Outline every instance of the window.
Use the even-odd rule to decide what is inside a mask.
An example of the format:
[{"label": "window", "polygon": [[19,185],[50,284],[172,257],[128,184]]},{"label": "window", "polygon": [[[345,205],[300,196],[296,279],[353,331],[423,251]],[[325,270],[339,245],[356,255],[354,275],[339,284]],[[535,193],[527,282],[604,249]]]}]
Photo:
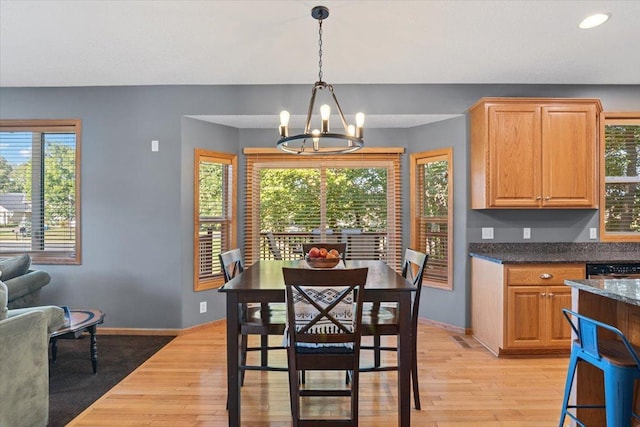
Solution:
[{"label": "window", "polygon": [[410,169],[411,195],[410,199],[411,213],[411,247],[417,250],[427,252],[429,256],[422,283],[426,286],[453,290],[452,265],[452,248],[453,204],[452,148],[427,152],[411,154]]},{"label": "window", "polygon": [[195,149],[194,178],[194,291],[200,291],[221,286],[224,280],[218,256],[222,252],[235,248],[237,244],[236,237],[236,216],[237,160],[235,155],[214,152]]},{"label": "window", "polygon": [[80,156],[81,120],[0,120],[0,256],[5,257],[28,252],[35,264],[81,264],[80,241]]},{"label": "window", "polygon": [[399,268],[402,256],[400,166],[400,155],[404,149],[386,149],[363,149],[358,152],[339,156],[305,157],[285,154],[269,149],[244,149],[247,156],[245,255],[249,264],[259,259],[298,259],[302,257],[301,244],[305,242],[347,242],[347,259],[371,259],[384,260],[394,268]]},{"label": "window", "polygon": [[602,147],[601,168],[600,232],[602,241],[640,241],[640,112],[633,113],[602,113],[602,120],[601,143]]}]

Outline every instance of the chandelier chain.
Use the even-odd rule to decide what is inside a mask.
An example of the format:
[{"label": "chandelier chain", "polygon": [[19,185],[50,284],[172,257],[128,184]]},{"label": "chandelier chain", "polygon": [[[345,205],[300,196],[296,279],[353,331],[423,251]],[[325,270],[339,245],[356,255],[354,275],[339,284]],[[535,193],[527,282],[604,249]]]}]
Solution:
[{"label": "chandelier chain", "polygon": [[319,81],[322,81],[323,76],[322,69],[322,57],[323,53],[322,46],[322,24],[323,20],[321,18],[319,21],[319,39],[318,43],[319,47],[319,60],[318,64],[319,68],[319,74],[318,72]]}]

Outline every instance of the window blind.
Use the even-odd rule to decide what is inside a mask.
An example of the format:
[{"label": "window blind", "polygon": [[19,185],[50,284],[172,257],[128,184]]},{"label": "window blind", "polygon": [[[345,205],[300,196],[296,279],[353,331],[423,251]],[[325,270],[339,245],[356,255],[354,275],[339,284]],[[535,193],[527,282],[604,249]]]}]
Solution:
[{"label": "window blind", "polygon": [[3,120],[0,124],[0,254],[5,257],[21,253],[29,253],[35,263],[49,264],[60,263],[80,263],[80,193],[79,188],[80,120],[27,120],[23,121]]},{"label": "window blind", "polygon": [[625,240],[636,239],[640,240],[640,113],[635,115],[631,114],[619,115],[609,113],[605,115],[604,130],[604,182],[602,220],[604,224],[604,232],[603,237],[620,238]]},{"label": "window blind", "polygon": [[347,242],[347,259],[379,259],[385,261],[394,268],[399,268],[402,255],[400,161],[401,150],[391,149],[387,152],[361,150],[360,152],[340,156],[302,157],[261,150],[253,151],[249,149],[244,151],[247,156],[246,201],[245,255],[249,263],[262,259],[298,259],[302,257],[301,244],[307,242]]},{"label": "window blind", "polygon": [[412,247],[429,255],[423,278],[423,285],[448,289],[452,289],[452,224],[453,219],[452,192],[452,149],[446,149],[412,155],[411,162],[411,178],[412,195],[411,199],[412,235]]},{"label": "window blind", "polygon": [[236,156],[197,149],[195,153],[194,184],[194,289],[198,291],[220,286],[224,281],[218,255],[236,247],[235,229],[236,183]]}]

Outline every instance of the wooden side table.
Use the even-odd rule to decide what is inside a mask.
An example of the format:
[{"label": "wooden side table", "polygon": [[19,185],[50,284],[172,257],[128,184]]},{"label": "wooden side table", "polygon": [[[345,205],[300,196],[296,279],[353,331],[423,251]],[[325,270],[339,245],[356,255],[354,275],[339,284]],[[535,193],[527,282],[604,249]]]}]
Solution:
[{"label": "wooden side table", "polygon": [[57,358],[57,339],[78,339],[84,331],[89,332],[90,336],[90,350],[93,372],[95,375],[97,372],[97,350],[96,325],[103,323],[105,315],[101,310],[70,310],[70,324],[59,329],[52,333],[50,339],[52,350],[52,362],[55,362]]}]

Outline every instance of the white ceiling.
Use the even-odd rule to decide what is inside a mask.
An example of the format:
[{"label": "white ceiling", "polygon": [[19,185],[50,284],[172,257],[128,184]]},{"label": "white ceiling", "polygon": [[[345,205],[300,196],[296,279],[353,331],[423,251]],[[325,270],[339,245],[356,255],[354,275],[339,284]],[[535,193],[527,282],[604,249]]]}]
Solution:
[{"label": "white ceiling", "polygon": [[[310,9],[320,3],[330,8],[330,16],[324,22],[324,78],[331,83],[449,83],[640,84],[640,1],[337,1],[309,0],[297,1],[94,0],[76,1],[0,0],[0,87],[198,84],[313,84],[318,72],[317,21],[310,16]],[[590,30],[579,30],[577,25],[586,15],[599,11],[612,13],[612,18],[603,26]]]},{"label": "white ceiling", "polygon": [[[0,87],[151,85],[312,84],[318,78],[318,23],[310,14],[311,8],[319,4],[329,7],[330,15],[323,23],[323,76],[325,81],[335,84],[360,83],[402,84],[426,83],[601,84],[640,84],[640,1],[403,1],[291,0],[287,1],[155,0],[0,0]],[[609,12],[613,17],[602,26],[591,30],[579,30],[578,22],[593,12]]]}]

